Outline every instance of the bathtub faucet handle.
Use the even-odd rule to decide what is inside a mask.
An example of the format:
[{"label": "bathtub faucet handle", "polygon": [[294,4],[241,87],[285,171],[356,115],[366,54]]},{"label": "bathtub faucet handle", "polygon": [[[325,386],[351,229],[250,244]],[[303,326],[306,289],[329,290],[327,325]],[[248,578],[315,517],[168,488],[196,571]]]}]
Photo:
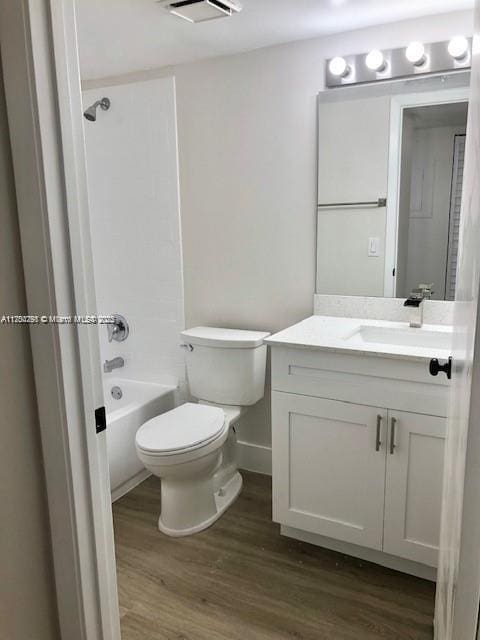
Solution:
[{"label": "bathtub faucet handle", "polygon": [[193,344],[183,343],[179,345],[179,347],[188,351],[188,352],[192,352],[194,349]]},{"label": "bathtub faucet handle", "polygon": [[110,343],[113,340],[120,342],[125,341],[129,334],[129,326],[127,321],[122,315],[118,314],[113,314],[113,322],[108,324],[107,323],[108,339]]}]

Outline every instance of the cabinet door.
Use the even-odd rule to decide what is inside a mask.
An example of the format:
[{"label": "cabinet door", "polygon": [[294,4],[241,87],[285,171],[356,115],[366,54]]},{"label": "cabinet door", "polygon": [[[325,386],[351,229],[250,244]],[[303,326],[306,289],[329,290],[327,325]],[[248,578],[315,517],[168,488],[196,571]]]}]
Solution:
[{"label": "cabinet door", "polygon": [[[382,549],[384,511],[386,411],[366,406],[279,392],[272,393],[273,488],[273,516],[275,521],[292,527],[375,549]],[[377,447],[377,424],[380,443]]]},{"label": "cabinet door", "polygon": [[[385,552],[432,566],[437,566],[441,510],[446,422],[444,418],[397,411],[389,411],[389,437],[387,457],[385,508],[384,547]],[[394,448],[391,450],[392,438],[392,420],[394,424]]]}]

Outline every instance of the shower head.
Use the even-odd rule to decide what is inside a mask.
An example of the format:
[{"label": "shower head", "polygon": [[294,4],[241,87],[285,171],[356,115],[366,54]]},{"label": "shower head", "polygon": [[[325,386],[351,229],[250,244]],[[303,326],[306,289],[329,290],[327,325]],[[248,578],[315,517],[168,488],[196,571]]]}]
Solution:
[{"label": "shower head", "polygon": [[100,106],[102,110],[108,110],[111,104],[109,98],[104,97],[100,100],[98,100],[84,111],[84,117],[88,120],[93,122],[96,121],[96,111],[98,106]]}]

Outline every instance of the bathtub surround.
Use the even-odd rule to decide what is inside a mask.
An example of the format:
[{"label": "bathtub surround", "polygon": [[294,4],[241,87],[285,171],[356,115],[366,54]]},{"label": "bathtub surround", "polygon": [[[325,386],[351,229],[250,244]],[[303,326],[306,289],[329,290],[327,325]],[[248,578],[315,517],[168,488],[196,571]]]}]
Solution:
[{"label": "bathtub surround", "polygon": [[174,82],[171,77],[85,91],[83,97],[85,107],[107,95],[111,105],[108,111],[98,110],[96,122],[85,122],[90,209],[98,312],[102,314],[120,313],[126,318],[131,332],[124,342],[108,342],[107,327],[99,326],[102,360],[124,357],[125,366],[115,371],[114,377],[176,386],[184,377],[183,355],[178,348],[179,333],[184,327],[183,294],[178,185],[176,119]]},{"label": "bathtub surround", "polygon": [[[106,87],[84,92],[84,107],[107,95],[111,105],[107,111],[97,110],[97,121],[85,121],[92,240],[98,312],[102,314],[122,314],[129,326],[128,337],[122,341],[111,340],[106,326],[99,326],[101,354],[104,365],[104,392],[108,423],[107,442],[112,499],[116,500],[149,475],[135,453],[135,434],[144,421],[172,408],[182,400],[185,379],[183,355],[179,347],[179,333],[184,327],[183,288],[178,188],[177,143],[174,82],[171,77],[112,87]],[[115,385],[123,396],[116,400],[110,392]],[[113,371],[112,362],[118,365]]]}]

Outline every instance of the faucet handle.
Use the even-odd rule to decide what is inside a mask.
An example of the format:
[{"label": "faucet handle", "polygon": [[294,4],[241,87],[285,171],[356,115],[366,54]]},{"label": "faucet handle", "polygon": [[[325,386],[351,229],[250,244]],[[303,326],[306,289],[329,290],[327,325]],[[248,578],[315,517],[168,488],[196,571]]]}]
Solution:
[{"label": "faucet handle", "polygon": [[113,323],[107,324],[108,337],[108,341],[112,343],[112,340],[119,342],[125,341],[129,334],[129,326],[126,320],[122,315],[118,314],[113,314]]}]

